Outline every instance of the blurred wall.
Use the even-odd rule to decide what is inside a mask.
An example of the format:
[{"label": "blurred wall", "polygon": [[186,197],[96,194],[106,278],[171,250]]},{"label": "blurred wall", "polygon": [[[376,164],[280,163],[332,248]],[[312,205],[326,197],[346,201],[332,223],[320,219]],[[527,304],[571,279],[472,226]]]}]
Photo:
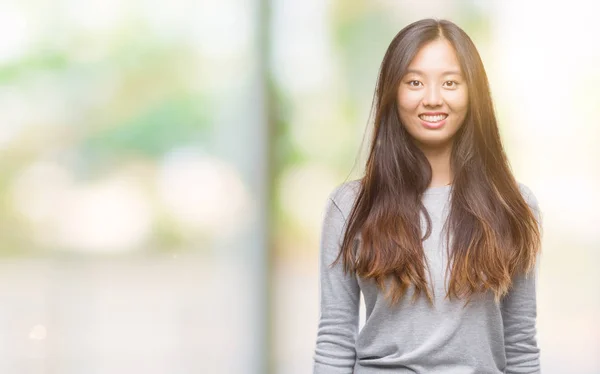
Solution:
[{"label": "blurred wall", "polygon": [[266,125],[261,88],[265,79],[261,74],[258,30],[260,5],[253,1],[198,2],[194,1],[12,1],[0,3],[0,184],[1,195],[0,288],[0,371],[4,373],[215,373],[262,372],[266,347],[265,239]]}]

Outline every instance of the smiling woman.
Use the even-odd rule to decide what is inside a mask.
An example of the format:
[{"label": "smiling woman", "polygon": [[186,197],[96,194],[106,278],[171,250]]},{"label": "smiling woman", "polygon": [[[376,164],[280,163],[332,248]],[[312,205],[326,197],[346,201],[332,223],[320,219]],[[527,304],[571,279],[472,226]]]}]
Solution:
[{"label": "smiling woman", "polygon": [[[527,186],[516,181],[510,170],[499,134],[485,70],[476,48],[467,34],[451,21],[427,19],[407,25],[392,41],[383,59],[376,87],[374,133],[364,177],[339,185],[330,195],[323,220],[320,254],[320,299],[321,311],[314,360],[314,373],[454,373],[469,374],[540,373],[539,351],[536,338],[536,265],[541,246],[542,220],[536,197]],[[358,331],[358,312],[361,292],[366,304],[366,320],[362,331]]]}]

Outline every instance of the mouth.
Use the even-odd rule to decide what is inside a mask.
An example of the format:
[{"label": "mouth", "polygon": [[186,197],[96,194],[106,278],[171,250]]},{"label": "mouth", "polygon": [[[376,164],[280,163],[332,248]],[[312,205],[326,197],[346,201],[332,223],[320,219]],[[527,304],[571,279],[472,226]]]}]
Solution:
[{"label": "mouth", "polygon": [[448,117],[448,114],[444,113],[437,113],[435,114],[420,114],[418,117],[422,120],[431,123],[436,123],[440,122],[444,120]]}]

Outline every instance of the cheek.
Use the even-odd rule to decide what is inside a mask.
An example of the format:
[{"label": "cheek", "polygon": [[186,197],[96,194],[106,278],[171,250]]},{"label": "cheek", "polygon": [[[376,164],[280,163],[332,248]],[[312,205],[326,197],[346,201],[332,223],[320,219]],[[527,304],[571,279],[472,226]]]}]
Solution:
[{"label": "cheek", "polygon": [[468,107],[468,94],[465,92],[457,92],[456,95],[453,95],[448,102],[453,111],[460,113],[466,112]]},{"label": "cheek", "polygon": [[405,112],[411,112],[415,111],[419,104],[420,100],[415,93],[411,92],[402,91],[398,93],[397,101],[398,107],[400,111]]}]

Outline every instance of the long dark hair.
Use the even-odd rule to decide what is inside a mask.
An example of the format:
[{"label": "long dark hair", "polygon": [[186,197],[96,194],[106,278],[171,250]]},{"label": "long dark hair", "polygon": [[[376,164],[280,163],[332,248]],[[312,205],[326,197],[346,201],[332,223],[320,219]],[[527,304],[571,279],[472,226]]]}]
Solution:
[{"label": "long dark hair", "polygon": [[[422,243],[431,233],[431,219],[420,198],[432,179],[431,167],[423,152],[415,145],[398,117],[397,90],[408,66],[421,47],[427,43],[443,37],[454,47],[467,84],[469,96],[468,110],[463,124],[454,136],[450,165],[453,172],[450,212],[444,226],[449,259],[446,274],[452,273],[445,298],[466,298],[468,303],[475,293],[492,290],[498,303],[507,292],[516,273],[528,273],[534,268],[537,254],[541,249],[541,229],[531,208],[521,193],[518,183],[512,173],[502,145],[485,70],[477,49],[467,34],[455,24],[446,20],[424,19],[408,25],[397,34],[386,51],[380,69],[374,97],[374,131],[364,176],[360,181],[360,188],[349,216],[341,249],[334,263],[343,258],[344,270],[375,281],[380,289],[385,290],[385,278],[392,279],[385,297],[395,305],[405,294],[410,285],[414,286],[414,301],[423,291],[432,305],[434,301],[425,276],[425,260]],[[419,213],[424,212],[428,229],[422,238]],[[450,232],[453,237],[450,246]]]}]

